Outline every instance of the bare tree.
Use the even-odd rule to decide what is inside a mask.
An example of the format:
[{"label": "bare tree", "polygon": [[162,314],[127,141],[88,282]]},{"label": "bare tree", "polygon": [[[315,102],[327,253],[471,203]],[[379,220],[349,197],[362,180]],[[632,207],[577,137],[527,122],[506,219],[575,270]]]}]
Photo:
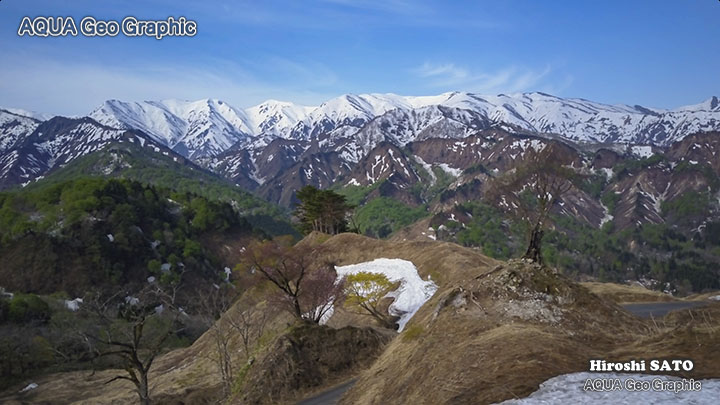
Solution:
[{"label": "bare tree", "polygon": [[280,238],[273,240],[252,243],[244,252],[239,268],[243,271],[248,271],[268,281],[278,289],[280,293],[279,300],[283,307],[298,319],[309,320],[316,323],[320,322],[332,307],[333,303],[342,299],[343,291],[342,282],[336,282],[336,274],[332,264],[321,259],[326,253],[322,247],[293,246],[291,238]]},{"label": "bare tree", "polygon": [[214,346],[214,350],[208,354],[208,358],[217,365],[223,385],[223,393],[224,397],[228,397],[231,392],[231,387],[233,379],[233,365],[230,347],[231,341],[233,337],[233,331],[229,328],[225,322],[221,322],[222,315],[231,307],[232,303],[236,300],[238,295],[237,291],[230,286],[222,285],[223,286],[212,287],[207,291],[199,291],[197,301],[200,305],[200,314],[205,325],[208,329],[206,332],[211,339]]},{"label": "bare tree", "polygon": [[245,360],[250,360],[250,356],[253,343],[258,341],[264,333],[265,328],[269,319],[269,313],[259,308],[257,303],[250,302],[245,304],[240,308],[228,313],[227,320],[232,330],[236,332],[240,337],[245,356]]},{"label": "bare tree", "polygon": [[95,357],[113,356],[120,359],[125,373],[111,378],[106,384],[119,380],[126,380],[134,383],[141,405],[150,404],[149,383],[148,378],[150,370],[155,360],[165,346],[169,338],[182,330],[178,321],[182,311],[175,307],[175,298],[177,291],[177,286],[165,290],[157,285],[150,285],[132,294],[116,293],[108,297],[97,293],[85,298],[82,308],[84,315],[92,319],[91,327],[80,332]]},{"label": "bare tree", "polygon": [[238,368],[235,354],[238,351],[233,349],[239,339],[245,361],[249,361],[252,346],[262,336],[268,317],[267,312],[259,309],[256,301],[245,297],[239,301],[240,294],[234,285],[221,285],[223,286],[212,287],[210,291],[204,292],[198,301],[201,305],[201,314],[208,328],[207,332],[213,343],[214,349],[208,358],[216,364],[222,380],[224,397],[228,397],[231,393],[232,384],[235,378],[235,373]]},{"label": "bare tree", "polygon": [[336,274],[331,265],[325,265],[328,267],[322,267],[310,273],[306,278],[304,282],[304,290],[300,297],[301,307],[304,308],[303,318],[315,323],[320,323],[326,320],[327,316],[332,314],[333,307],[342,303],[344,299],[344,280],[337,280]]},{"label": "bare tree", "polygon": [[540,151],[531,150],[527,152],[528,156],[525,162],[514,170],[496,178],[490,182],[486,196],[506,211],[511,213],[528,224],[528,246],[523,258],[542,264],[542,241],[552,207],[571,189],[575,175],[574,171],[563,165],[550,144]]}]

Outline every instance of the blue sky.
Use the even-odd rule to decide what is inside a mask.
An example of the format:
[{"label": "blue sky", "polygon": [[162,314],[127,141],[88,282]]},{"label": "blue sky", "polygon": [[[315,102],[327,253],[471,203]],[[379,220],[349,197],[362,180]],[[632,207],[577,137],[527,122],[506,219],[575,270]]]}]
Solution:
[{"label": "blue sky", "polygon": [[[697,103],[720,93],[720,0],[661,1],[522,1],[300,0],[286,1],[74,0],[1,0],[0,5],[0,105],[60,114],[86,114],[106,99],[138,100],[219,98],[245,108],[271,98],[312,105],[345,93],[389,92],[406,95],[428,95],[457,90],[488,94],[541,91],[565,97],[579,97],[601,102],[635,104],[665,108]],[[143,20],[184,16],[198,22],[198,34],[192,38],[94,38],[76,37],[58,38],[18,37],[17,31],[23,16],[73,16],[77,23],[87,14],[99,19],[121,20],[129,14]]]}]

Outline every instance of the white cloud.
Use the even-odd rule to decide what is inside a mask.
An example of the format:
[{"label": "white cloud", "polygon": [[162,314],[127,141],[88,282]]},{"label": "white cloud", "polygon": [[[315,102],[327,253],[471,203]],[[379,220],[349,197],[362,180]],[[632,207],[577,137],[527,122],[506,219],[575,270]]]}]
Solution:
[{"label": "white cloud", "polygon": [[446,82],[461,81],[466,80],[468,73],[465,69],[459,68],[452,64],[432,65],[434,64],[424,63],[423,65],[415,69],[415,73],[422,78],[433,78],[437,80],[441,80]]},{"label": "white cloud", "polygon": [[206,61],[206,66],[179,66],[172,64],[141,65],[141,67],[126,67],[101,65],[84,62],[63,63],[35,58],[14,58],[18,62],[4,67],[0,72],[0,105],[63,115],[85,115],[108,99],[119,99],[128,101],[153,100],[172,98],[194,100],[205,98],[218,98],[241,108],[257,104],[269,98],[287,100],[302,104],[316,105],[335,95],[324,92],[324,88],[335,81],[334,72],[315,63],[305,67],[300,63],[287,60],[274,60],[273,69],[287,79],[268,83],[259,79],[241,67],[225,61]]},{"label": "white cloud", "polygon": [[555,84],[552,75],[554,71],[549,65],[540,70],[511,66],[491,72],[469,69],[452,63],[436,64],[426,62],[410,71],[418,78],[422,80],[421,84],[429,88],[449,90],[458,90],[485,93],[519,92],[550,88],[557,89],[563,89],[571,84],[571,79],[566,78],[562,80],[562,84]]}]

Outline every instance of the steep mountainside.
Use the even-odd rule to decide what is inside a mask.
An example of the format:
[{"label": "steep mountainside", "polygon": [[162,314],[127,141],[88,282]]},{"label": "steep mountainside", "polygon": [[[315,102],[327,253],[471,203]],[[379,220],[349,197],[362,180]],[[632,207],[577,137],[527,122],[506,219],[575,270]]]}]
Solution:
[{"label": "steep mountainside", "polygon": [[0,109],[0,154],[13,148],[21,139],[34,131],[41,122],[40,120],[6,110]]},{"label": "steep mountainside", "polygon": [[[374,148],[385,141],[399,147],[410,143],[439,138],[462,139],[493,128],[515,133],[530,133],[548,137],[559,137],[584,144],[603,143],[650,144],[664,148],[690,134],[720,129],[720,106],[716,96],[700,104],[667,110],[621,105],[608,105],[580,99],[565,99],[540,93],[487,96],[469,93],[452,92],[429,97],[411,97],[387,94],[342,95],[313,108],[272,100],[242,111],[220,100],[208,99],[191,102],[174,100],[137,102],[108,101],[90,114],[91,118],[109,128],[141,131],[156,142],[213,170],[247,188],[281,188],[262,193],[277,197],[276,201],[291,202],[281,184],[289,185],[294,182],[271,180],[277,176],[287,176],[286,170],[312,172],[317,178],[307,178],[305,183],[318,185],[341,179]],[[34,154],[30,157],[20,157],[31,152],[22,149],[17,140],[29,137],[39,122],[27,114],[4,112],[1,120],[0,157],[5,173],[10,170],[11,160],[24,159],[37,161],[21,164],[31,178],[43,166],[52,166],[52,156]],[[338,154],[336,167],[322,172],[299,163],[311,164],[313,154]],[[24,172],[20,171],[5,183],[22,183]]]},{"label": "steep mountainside", "polygon": [[34,128],[32,132],[19,135],[11,148],[0,154],[0,190],[14,185],[25,184],[46,175],[49,171],[62,167],[78,158],[98,150],[111,143],[118,142],[137,142],[143,146],[168,155],[172,153],[163,145],[152,140],[142,133],[116,129],[105,126],[90,118],[73,119],[61,117],[56,117],[36,125],[29,125]]},{"label": "steep mountainside", "polygon": [[219,100],[208,99],[194,102],[184,102],[173,100],[158,102],[127,103],[112,99],[90,114],[92,118],[104,124],[115,128],[140,130],[162,143],[184,155],[194,158],[215,155],[229,148],[234,144],[249,136],[252,132],[251,125],[245,113]]},{"label": "steep mountainside", "polygon": [[[552,158],[573,172],[577,180],[552,208],[552,241],[561,249],[550,254],[559,266],[598,276],[609,267],[614,279],[646,277],[703,289],[716,284],[707,270],[719,260],[714,252],[716,225],[720,220],[720,161],[718,136],[720,104],[715,97],[699,104],[668,110],[622,105],[607,105],[580,99],[565,99],[541,93],[488,96],[456,92],[427,97],[409,97],[387,94],[343,95],[312,108],[272,100],[243,111],[218,100],[127,103],[111,100],[91,114],[94,118],[37,120],[25,114],[0,111],[0,188],[25,185],[109,144],[134,143],[147,151],[179,161],[185,168],[178,184],[188,184],[196,172],[202,178],[212,177],[208,170],[227,180],[223,187],[247,189],[270,201],[292,209],[296,202],[295,191],[306,185],[338,190],[359,207],[353,212],[362,232],[383,238],[420,219],[429,226],[410,233],[423,238],[441,238],[487,249],[487,253],[508,257],[522,244],[522,225],[514,221],[519,209],[506,201],[488,201],[486,195],[493,190],[493,179],[515,171],[536,154],[551,151]],[[598,264],[576,252],[596,251],[599,241],[613,240],[613,247],[594,255],[603,259]],[[147,180],[140,170],[119,170]],[[477,214],[493,226],[482,224]],[[200,192],[197,181],[191,188]]]}]

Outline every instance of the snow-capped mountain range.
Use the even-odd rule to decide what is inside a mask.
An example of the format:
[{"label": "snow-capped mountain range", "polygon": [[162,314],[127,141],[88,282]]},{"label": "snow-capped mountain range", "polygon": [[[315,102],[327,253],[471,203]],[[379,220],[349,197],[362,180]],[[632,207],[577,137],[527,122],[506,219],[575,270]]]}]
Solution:
[{"label": "snow-capped mountain range", "polygon": [[[176,100],[133,102],[109,100],[85,117],[58,124],[44,115],[15,109],[0,109],[0,174],[16,173],[5,185],[43,175],[58,165],[95,150],[104,143],[82,144],[82,138],[94,139],[98,131],[114,131],[108,139],[118,139],[125,130],[188,158],[249,189],[284,184],[288,188],[296,186],[298,173],[310,184],[327,186],[341,176],[349,173],[375,148],[386,143],[398,147],[434,138],[463,139],[491,129],[565,139],[578,143],[618,143],[666,147],[690,134],[720,130],[720,103],[715,96],[699,104],[668,110],[625,105],[610,105],[579,99],[569,99],[538,93],[486,96],[471,93],[451,92],[435,96],[413,97],[388,94],[343,95],[313,107],[273,100],[245,109],[236,108],[221,100],[180,101]],[[22,161],[36,161],[34,165],[23,167]],[[61,127],[63,137],[52,132]],[[61,147],[63,142],[73,144],[72,148]],[[67,134],[77,134],[76,139],[70,139]],[[269,199],[287,201],[287,196],[280,198]]]},{"label": "snow-capped mountain range", "polygon": [[[436,96],[414,97],[384,94],[344,95],[328,101],[316,107],[311,107],[273,100],[242,110],[219,100],[209,99],[190,102],[174,100],[137,102],[107,101],[88,116],[103,124],[115,128],[140,130],[178,152],[191,158],[210,157],[220,154],[235,144],[246,145],[259,141],[263,146],[276,137],[301,140],[309,140],[333,134],[330,138],[345,138],[353,135],[374,119],[388,114],[416,117],[428,114],[428,107],[463,110],[465,117],[458,122],[465,126],[470,122],[486,121],[528,132],[559,135],[574,141],[595,143],[616,142],[665,146],[690,133],[701,132],[720,128],[720,104],[715,96],[702,103],[670,110],[623,105],[608,105],[580,99],[566,99],[540,93],[486,96],[469,93],[452,92]],[[417,121],[409,128],[403,128],[405,138],[423,132]],[[431,119],[424,122],[426,126],[435,125]],[[362,145],[366,151],[369,145]]]}]

